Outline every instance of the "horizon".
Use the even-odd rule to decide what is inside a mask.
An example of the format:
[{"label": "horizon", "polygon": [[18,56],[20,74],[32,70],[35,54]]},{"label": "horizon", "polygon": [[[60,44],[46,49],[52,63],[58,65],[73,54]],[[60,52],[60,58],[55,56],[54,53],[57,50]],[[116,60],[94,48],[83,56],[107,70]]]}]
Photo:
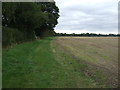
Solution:
[{"label": "horizon", "polygon": [[[89,33],[102,34],[119,34],[119,32],[115,33],[116,32],[110,32],[106,33],[102,32],[89,32],[85,31],[87,32],[81,31],[80,33],[80,30],[75,30],[76,32],[72,32],[72,30],[53,30],[57,33],[62,33],[71,34],[75,33],[76,34]],[[74,30],[73,30],[73,31],[74,31]]]},{"label": "horizon", "polygon": [[[120,33],[88,33],[90,32],[82,33],[67,33],[61,32],[64,34],[87,34],[85,33],[94,34],[98,34],[107,35],[111,34],[118,35]],[[62,33],[60,32],[55,32],[58,33]]]}]

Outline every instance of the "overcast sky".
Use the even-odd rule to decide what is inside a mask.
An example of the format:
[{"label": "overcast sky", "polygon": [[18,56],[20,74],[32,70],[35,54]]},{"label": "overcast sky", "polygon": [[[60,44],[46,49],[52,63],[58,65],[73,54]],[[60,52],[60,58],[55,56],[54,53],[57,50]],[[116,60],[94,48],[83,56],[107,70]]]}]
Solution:
[{"label": "overcast sky", "polygon": [[114,34],[118,33],[118,1],[120,0],[55,0],[56,4],[58,7],[60,11],[60,16],[58,20],[58,24],[55,28],[55,31],[61,33],[93,33],[105,33],[103,34],[116,33]]}]

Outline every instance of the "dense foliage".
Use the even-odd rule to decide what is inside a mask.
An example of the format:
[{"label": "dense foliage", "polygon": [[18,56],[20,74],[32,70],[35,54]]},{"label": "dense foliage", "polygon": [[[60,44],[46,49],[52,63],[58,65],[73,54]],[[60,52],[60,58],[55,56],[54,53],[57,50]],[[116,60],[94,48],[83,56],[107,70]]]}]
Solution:
[{"label": "dense foliage", "polygon": [[[3,44],[8,43],[8,39],[11,45],[11,42],[12,44],[11,38],[10,39],[8,34],[7,36],[8,33],[14,36],[11,36],[15,41],[17,38],[17,42],[21,41],[32,40],[36,38],[37,37],[51,36],[55,34],[54,28],[57,23],[58,23],[57,20],[59,17],[59,10],[57,6],[56,7],[55,2],[3,2],[2,5],[2,17],[3,35]],[[22,39],[21,37],[22,35]],[[14,30],[11,30],[12,29]]]},{"label": "dense foliage", "polygon": [[56,36],[83,36],[92,37],[97,36],[95,37],[101,36],[105,36],[103,37],[110,36],[116,36],[114,37],[120,36],[120,34],[102,34],[90,33],[83,33],[79,34],[71,33],[73,34],[61,33],[56,33]]}]

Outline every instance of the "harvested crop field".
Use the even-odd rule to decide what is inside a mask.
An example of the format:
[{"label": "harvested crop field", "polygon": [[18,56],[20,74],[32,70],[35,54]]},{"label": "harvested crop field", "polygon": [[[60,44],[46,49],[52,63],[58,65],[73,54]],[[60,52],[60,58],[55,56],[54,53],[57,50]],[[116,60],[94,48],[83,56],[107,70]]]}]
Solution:
[{"label": "harvested crop field", "polygon": [[32,42],[29,42],[16,45],[11,48],[5,49],[3,50],[2,55],[3,60],[2,61],[2,72],[3,78],[2,80],[3,84],[3,88],[114,88],[118,87],[118,38],[108,37],[110,38],[98,37],[47,37],[49,38],[39,39]]},{"label": "harvested crop field", "polygon": [[[66,55],[71,57],[72,59],[77,61],[80,65],[85,65],[76,70],[83,73],[84,73],[85,76],[91,78],[100,84],[103,84],[109,87],[117,87],[118,83],[118,46],[118,38],[116,37],[58,37],[54,40],[54,44],[56,48],[56,51],[60,51],[64,56]],[[60,60],[59,62],[61,62]]]}]

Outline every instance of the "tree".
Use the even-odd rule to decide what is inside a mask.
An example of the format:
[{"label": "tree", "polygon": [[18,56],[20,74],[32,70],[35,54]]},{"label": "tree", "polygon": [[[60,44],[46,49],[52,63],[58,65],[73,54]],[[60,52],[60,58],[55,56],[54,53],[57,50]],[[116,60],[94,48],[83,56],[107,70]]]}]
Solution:
[{"label": "tree", "polygon": [[[2,26],[4,27],[8,27],[9,29],[4,28],[2,28],[7,30],[5,30],[6,34],[8,30],[9,34],[11,32],[12,34],[15,30],[16,33],[18,29],[19,30],[21,34],[19,35],[23,36],[25,41],[27,40],[31,40],[35,38],[35,35],[40,37],[45,36],[51,36],[56,34],[54,30],[55,25],[57,25],[57,20],[59,17],[59,10],[57,6],[56,7],[55,2],[4,2],[2,5]],[[17,38],[15,34],[13,37],[16,40],[15,38]],[[12,27],[13,29],[12,31],[11,29]],[[3,36],[8,36],[6,35],[5,35]],[[18,33],[17,34],[18,36]]]},{"label": "tree", "polygon": [[17,4],[16,3],[8,2],[3,2],[2,5],[2,25],[5,26],[9,26],[7,25],[11,26],[9,25],[15,22],[15,11]]},{"label": "tree", "polygon": [[54,32],[51,30],[54,30],[55,25],[58,23],[57,20],[59,17],[59,10],[57,6],[56,7],[55,2],[28,2],[30,3],[26,2],[20,2],[16,3],[12,2],[13,3],[3,3],[3,25],[4,27],[7,23],[8,28],[9,27],[17,28],[21,31],[25,33],[26,33],[27,37],[29,38],[33,38],[35,33],[36,35],[41,36],[43,36],[41,35],[45,33],[46,32],[51,32],[49,31]]},{"label": "tree", "polygon": [[57,19],[59,18],[59,14],[57,13],[59,13],[59,9],[58,8],[55,4],[55,2],[41,2],[43,3],[38,2],[37,4],[41,6],[42,12],[44,12],[45,15],[43,15],[47,17],[46,18],[44,22],[44,24],[43,22],[39,29],[35,29],[37,30],[35,32],[40,34],[37,35],[41,35],[44,36],[45,32],[51,32],[49,31],[53,32],[55,25],[57,25],[58,24]]}]

